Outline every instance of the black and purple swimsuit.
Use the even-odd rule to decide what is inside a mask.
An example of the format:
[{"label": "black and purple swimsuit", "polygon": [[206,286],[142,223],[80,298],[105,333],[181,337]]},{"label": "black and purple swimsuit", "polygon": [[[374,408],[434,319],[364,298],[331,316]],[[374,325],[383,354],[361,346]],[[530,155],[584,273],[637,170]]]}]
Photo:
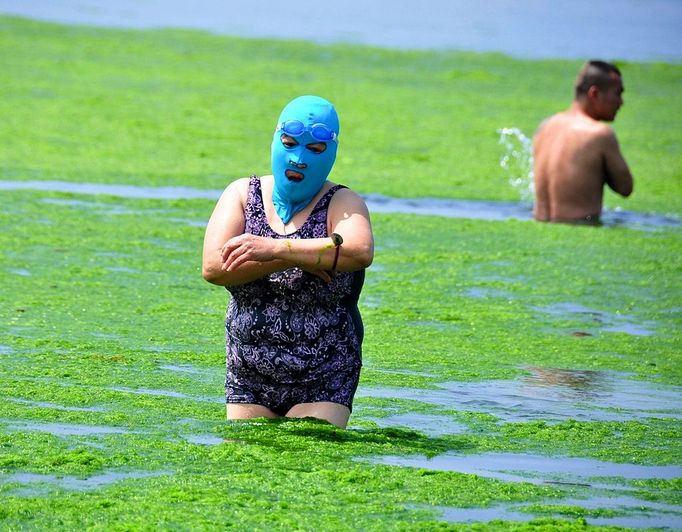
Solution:
[{"label": "black and purple swimsuit", "polygon": [[[231,294],[226,317],[226,338],[227,370],[225,384],[227,403],[260,404],[282,416],[295,404],[328,401],[351,407],[359,379],[363,330],[357,303],[364,280],[364,270],[356,272],[338,272],[329,283],[299,268],[294,267],[239,286],[227,287]],[[302,226],[294,233],[283,235],[275,232],[268,223],[264,208],[260,179],[252,175],[245,212],[245,233],[271,238],[305,239],[327,237],[327,209],[333,195],[342,185],[333,186],[318,202]]]}]

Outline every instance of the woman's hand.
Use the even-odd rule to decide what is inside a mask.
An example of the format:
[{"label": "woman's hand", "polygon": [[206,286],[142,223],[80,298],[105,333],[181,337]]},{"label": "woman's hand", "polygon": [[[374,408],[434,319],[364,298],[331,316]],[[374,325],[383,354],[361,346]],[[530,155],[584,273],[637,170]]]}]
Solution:
[{"label": "woman's hand", "polygon": [[229,239],[223,246],[220,251],[221,257],[221,269],[227,271],[233,271],[240,265],[249,261],[265,263],[274,260],[275,240],[246,233]]},{"label": "woman's hand", "polygon": [[[288,241],[283,241],[262,237],[247,233],[232,238],[225,243],[220,250],[221,260],[221,269],[225,271],[233,271],[242,264],[248,262],[256,262],[265,263],[278,259],[275,255],[277,245],[286,245],[290,251],[291,243]],[[299,265],[303,270],[316,276],[326,282],[330,282],[332,278],[329,273],[321,269],[309,266]]]}]

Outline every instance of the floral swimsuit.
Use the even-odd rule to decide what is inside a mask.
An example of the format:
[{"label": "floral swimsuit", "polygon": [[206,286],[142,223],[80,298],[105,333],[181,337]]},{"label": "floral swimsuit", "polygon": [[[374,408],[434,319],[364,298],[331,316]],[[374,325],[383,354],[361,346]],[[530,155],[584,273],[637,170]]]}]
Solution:
[{"label": "floral swimsuit", "polygon": [[[259,404],[282,416],[295,404],[328,401],[351,407],[359,379],[363,330],[357,304],[364,279],[364,270],[356,272],[338,272],[329,283],[295,266],[239,286],[227,287],[231,294],[226,316],[226,340],[227,368],[225,384],[227,403]],[[302,226],[294,233],[283,235],[275,232],[268,223],[264,208],[260,178],[251,176],[245,213],[245,232],[265,237],[294,239],[327,237],[327,209],[334,193],[344,187],[340,185],[333,186],[318,202]]]}]

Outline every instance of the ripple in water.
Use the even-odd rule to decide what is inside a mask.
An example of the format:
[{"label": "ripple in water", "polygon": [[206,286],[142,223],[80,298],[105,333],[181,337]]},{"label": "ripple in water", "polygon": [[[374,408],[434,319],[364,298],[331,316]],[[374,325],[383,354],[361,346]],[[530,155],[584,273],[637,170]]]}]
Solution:
[{"label": "ripple in water", "polygon": [[420,401],[446,408],[492,414],[504,422],[544,421],[549,422],[559,422],[570,419],[582,421],[622,421],[651,418],[667,418],[682,419],[682,387],[658,385],[643,381],[631,380],[616,372],[580,371],[552,368],[529,367],[527,375],[519,379],[476,382],[455,381],[438,383],[438,389],[429,389],[382,387],[363,387],[358,390],[358,397],[394,398]]},{"label": "ripple in water", "polygon": [[[562,512],[567,506],[591,509],[606,509],[610,512],[600,517],[585,516],[586,521],[591,524],[637,527],[669,527],[678,528],[682,520],[682,512],[679,506],[640,499],[630,495],[634,491],[627,480],[656,479],[674,479],[682,476],[682,466],[651,466],[608,462],[586,458],[562,457],[507,453],[488,453],[476,455],[459,454],[451,452],[431,458],[422,455],[404,456],[376,456],[367,458],[373,463],[405,467],[411,467],[441,471],[452,471],[509,482],[524,482],[539,485],[570,486],[572,498],[554,498],[543,503],[548,509],[542,513],[563,517]],[[514,521],[527,521],[535,518],[533,507],[525,507],[519,503],[482,508],[460,508],[419,505],[418,508],[430,508],[440,512],[442,519],[452,522],[478,522],[499,519]]]}]

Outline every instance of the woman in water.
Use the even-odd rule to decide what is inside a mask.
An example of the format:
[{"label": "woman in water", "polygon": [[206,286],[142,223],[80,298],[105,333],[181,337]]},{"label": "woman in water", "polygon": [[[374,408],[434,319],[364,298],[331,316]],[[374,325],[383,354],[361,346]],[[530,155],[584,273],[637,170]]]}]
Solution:
[{"label": "woman in water", "polygon": [[325,99],[315,96],[301,96],[290,102],[280,114],[272,141],[272,175],[238,179],[228,186],[217,203],[206,229],[203,253],[203,277],[211,283],[225,286],[231,295],[226,317],[227,370],[225,383],[228,419],[246,419],[256,417],[316,417],[343,428],[347,425],[360,375],[363,328],[358,308],[358,300],[364,279],[364,269],[372,263],[374,245],[368,210],[361,197],[346,187],[327,180],[335,160],[339,141],[339,120],[334,106]]}]

